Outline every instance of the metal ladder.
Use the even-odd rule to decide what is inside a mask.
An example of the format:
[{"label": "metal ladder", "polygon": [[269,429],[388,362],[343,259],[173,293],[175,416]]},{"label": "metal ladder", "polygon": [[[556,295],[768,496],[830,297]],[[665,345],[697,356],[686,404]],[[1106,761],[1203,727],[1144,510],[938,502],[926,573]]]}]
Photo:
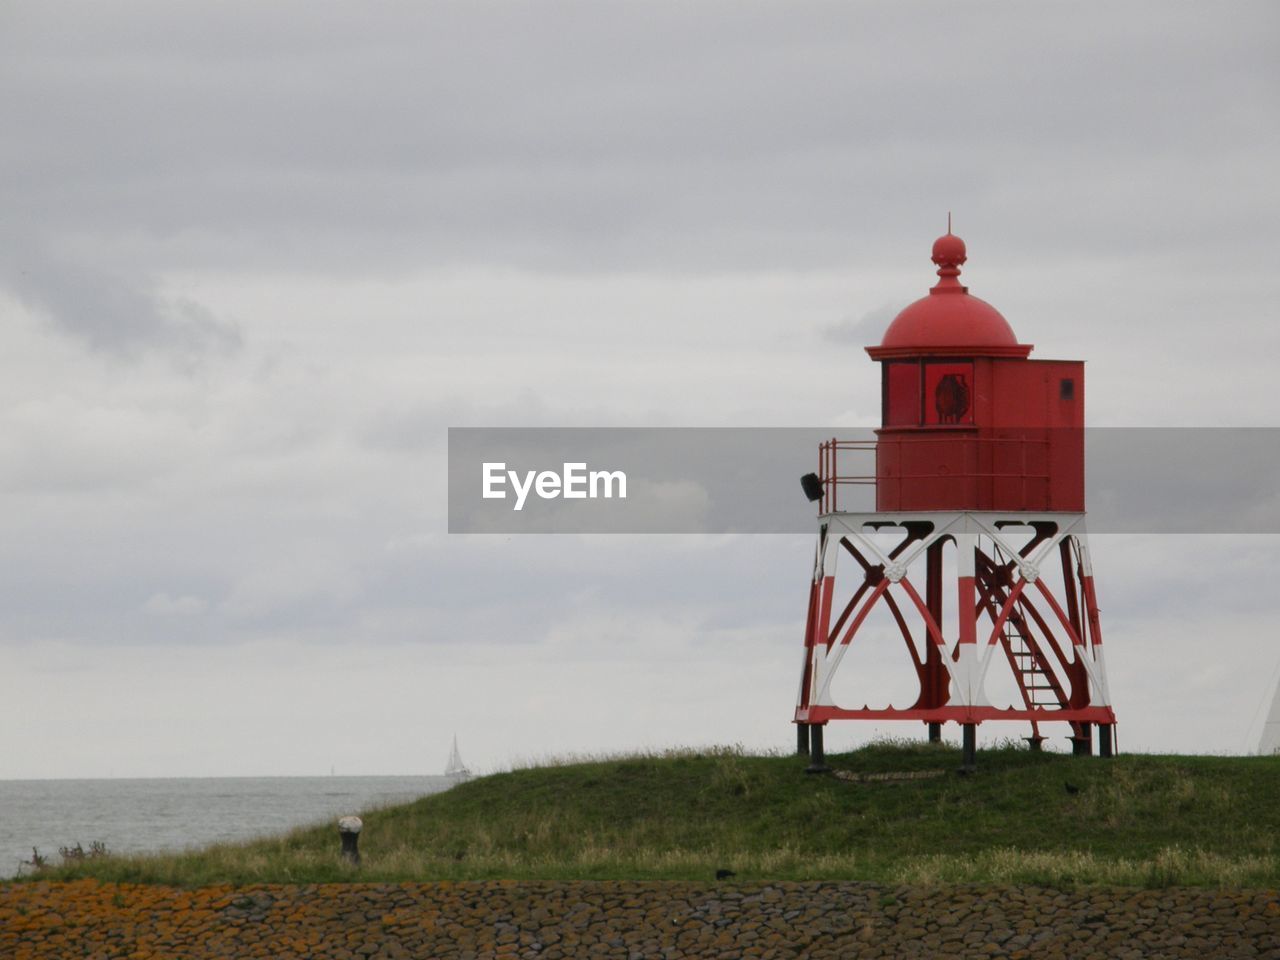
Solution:
[{"label": "metal ladder", "polygon": [[1061,708],[1062,704],[1059,698],[1059,688],[1052,678],[1045,672],[1017,626],[1011,620],[1006,623],[1006,633],[1009,645],[1008,653],[1019,683],[1024,691],[1028,706],[1055,709]]}]

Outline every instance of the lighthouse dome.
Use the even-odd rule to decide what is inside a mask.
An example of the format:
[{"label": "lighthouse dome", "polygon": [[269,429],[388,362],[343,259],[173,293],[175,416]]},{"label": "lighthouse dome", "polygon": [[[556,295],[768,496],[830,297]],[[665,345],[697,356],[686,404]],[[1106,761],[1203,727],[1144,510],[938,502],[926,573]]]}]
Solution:
[{"label": "lighthouse dome", "polygon": [[874,359],[920,355],[950,355],[1027,357],[1032,346],[1019,343],[1008,321],[990,303],[968,294],[968,288],[959,282],[960,267],[968,260],[964,240],[949,231],[933,243],[932,260],[938,267],[939,281],[926,296],[912,303],[898,313],[887,329],[880,345],[866,348]]}]

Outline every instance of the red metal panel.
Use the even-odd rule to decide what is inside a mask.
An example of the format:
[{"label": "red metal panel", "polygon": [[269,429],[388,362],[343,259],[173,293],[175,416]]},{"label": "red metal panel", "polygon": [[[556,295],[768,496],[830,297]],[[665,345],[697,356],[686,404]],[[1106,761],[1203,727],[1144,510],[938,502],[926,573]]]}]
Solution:
[{"label": "red metal panel", "polygon": [[1032,428],[1018,428],[996,431],[991,446],[993,505],[996,510],[1052,510],[1049,439],[1047,430]]},{"label": "red metal panel", "polygon": [[[992,427],[1017,430],[1024,435],[1035,429],[1046,441],[1047,463],[1038,464],[1035,472],[1048,477],[1047,499],[1034,498],[1033,503],[1043,502],[1041,509],[1064,511],[1084,510],[1084,363],[1079,361],[1033,360],[992,360]],[[999,508],[1018,509],[1016,500],[998,503]]]},{"label": "red metal panel", "polygon": [[971,431],[949,428],[930,430],[922,428],[913,430],[880,431],[877,447],[877,510],[932,510],[976,508],[982,498],[979,486],[977,451]]}]

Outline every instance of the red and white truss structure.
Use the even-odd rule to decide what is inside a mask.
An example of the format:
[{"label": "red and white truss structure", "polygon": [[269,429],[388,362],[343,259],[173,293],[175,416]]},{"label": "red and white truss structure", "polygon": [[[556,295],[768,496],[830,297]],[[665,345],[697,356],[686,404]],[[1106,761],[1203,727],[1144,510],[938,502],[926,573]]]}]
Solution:
[{"label": "red and white truss structure", "polygon": [[[957,512],[829,513],[821,517],[805,634],[805,659],[795,715],[797,724],[822,725],[833,720],[903,720],[970,725],[996,720],[1030,721],[1032,746],[1043,741],[1042,724],[1066,722],[1079,752],[1087,752],[1093,724],[1109,730],[1115,721],[1108,689],[1099,619],[1083,514],[961,511]],[[840,703],[832,688],[853,645],[902,643],[915,671],[919,686],[913,702],[896,705]],[[1014,703],[993,703],[987,692],[991,679],[1003,673],[1002,689],[1017,691]],[[955,604],[949,633],[944,630],[944,609]],[[873,633],[866,627],[877,610],[882,628]],[[1100,731],[1100,751],[1110,753],[1111,740]],[[885,622],[898,637],[886,636]]]}]

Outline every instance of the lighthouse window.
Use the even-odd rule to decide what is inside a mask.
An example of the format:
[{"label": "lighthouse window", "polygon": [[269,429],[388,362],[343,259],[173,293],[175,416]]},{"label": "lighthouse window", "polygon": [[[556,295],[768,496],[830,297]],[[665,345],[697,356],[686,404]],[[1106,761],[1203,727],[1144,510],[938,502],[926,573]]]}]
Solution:
[{"label": "lighthouse window", "polygon": [[1074,384],[1074,379],[1068,378],[1060,379],[1060,399],[1065,400],[1073,400],[1075,395]]},{"label": "lighthouse window", "polygon": [[925,368],[923,399],[923,424],[928,425],[956,425],[973,423],[973,363],[926,363]]},{"label": "lighthouse window", "polygon": [[890,362],[884,364],[883,426],[918,426],[920,422],[921,394],[920,389],[920,366],[918,361]]}]

